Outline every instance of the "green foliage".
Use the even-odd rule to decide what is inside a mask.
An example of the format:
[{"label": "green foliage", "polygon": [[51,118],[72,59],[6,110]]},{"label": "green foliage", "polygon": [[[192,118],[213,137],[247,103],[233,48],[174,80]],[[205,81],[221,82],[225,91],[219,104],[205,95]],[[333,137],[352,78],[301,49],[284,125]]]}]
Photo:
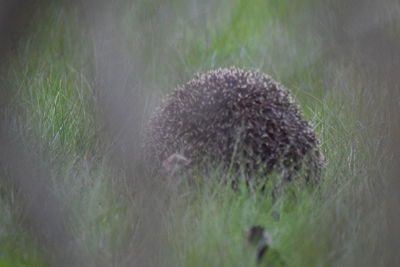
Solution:
[{"label": "green foliage", "polygon": [[18,220],[15,218],[21,213],[18,206],[15,203],[14,196],[15,192],[13,192],[9,198],[6,198],[5,194],[0,194],[0,267],[37,267],[45,265],[45,261],[33,242],[29,238],[24,230],[20,226]]},{"label": "green foliage", "polygon": [[[355,141],[359,138],[361,130],[353,111],[363,104],[363,95],[355,77],[342,77],[349,72],[345,69],[326,65],[320,45],[310,32],[296,25],[300,15],[306,16],[312,1],[244,0],[211,1],[208,11],[194,16],[196,10],[189,8],[188,1],[171,1],[170,13],[171,23],[168,28],[158,21],[156,10],[161,1],[137,1],[124,10],[120,27],[125,45],[133,51],[141,53],[141,83],[144,88],[151,88],[149,94],[159,96],[199,72],[218,67],[234,65],[242,67],[259,68],[292,89],[303,109],[306,118],[312,121],[321,140],[326,162],[322,184],[314,192],[293,184],[284,188],[281,198],[274,204],[269,193],[250,192],[244,182],[240,183],[238,192],[231,190],[226,181],[227,174],[216,171],[206,177],[196,173],[192,174],[193,183],[181,183],[177,192],[172,197],[170,208],[166,211],[168,238],[173,250],[176,266],[256,266],[255,253],[246,243],[246,230],[252,225],[258,224],[264,226],[273,238],[272,247],[289,266],[331,266],[335,252],[332,242],[333,233],[324,227],[330,217],[329,209],[342,205],[341,199],[363,165],[360,155],[365,153]],[[76,245],[92,265],[113,264],[131,253],[135,243],[136,227],[140,222],[134,195],[128,188],[121,194],[121,187],[114,184],[126,182],[124,174],[109,169],[107,156],[100,153],[97,147],[100,142],[95,134],[99,129],[94,120],[96,99],[92,90],[93,78],[88,74],[85,45],[70,10],[57,11],[55,7],[49,14],[40,14],[29,41],[20,47],[7,80],[17,89],[9,114],[16,131],[36,136],[41,148],[52,155],[62,153],[66,157],[52,169],[54,177],[49,177],[49,183],[57,195],[66,196],[73,214],[71,226],[76,238]],[[21,223],[13,220],[5,221],[0,215],[0,266],[44,266],[44,262],[33,247],[23,231],[13,231]],[[279,266],[280,262],[271,252],[262,263],[268,266]],[[18,212],[18,207],[9,207],[0,201],[0,209],[13,214]],[[1,199],[7,199],[12,193],[6,189],[1,192]]]},{"label": "green foliage", "polygon": [[89,107],[93,100],[93,95],[88,81],[82,70],[83,66],[82,57],[75,52],[83,46],[75,25],[71,20],[71,15],[67,15],[63,12],[55,12],[55,14],[38,14],[37,18],[43,15],[36,26],[32,28],[32,34],[27,42],[19,50],[13,65],[9,72],[11,86],[17,90],[14,103],[10,108],[10,112],[21,116],[21,124],[19,130],[32,132],[42,141],[41,146],[47,150],[62,150],[71,153],[86,153],[92,147],[94,130],[93,116]]}]

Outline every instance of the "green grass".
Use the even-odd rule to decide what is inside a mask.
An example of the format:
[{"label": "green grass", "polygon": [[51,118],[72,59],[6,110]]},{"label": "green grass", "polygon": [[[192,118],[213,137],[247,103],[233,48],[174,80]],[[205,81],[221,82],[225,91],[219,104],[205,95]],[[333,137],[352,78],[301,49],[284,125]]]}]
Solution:
[{"label": "green grass", "polygon": [[[349,197],[365,185],[361,177],[371,155],[376,149],[375,144],[367,143],[362,134],[365,126],[360,123],[358,116],[368,98],[362,93],[362,84],[352,70],[325,61],[322,45],[309,30],[303,29],[296,23],[309,13],[313,1],[253,1],[237,0],[203,4],[210,9],[196,15],[197,9],[185,2],[176,0],[167,10],[171,16],[168,26],[163,25],[155,10],[158,1],[138,1],[125,8],[116,27],[120,31],[122,46],[134,52],[140,52],[139,65],[141,91],[150,103],[144,113],[149,114],[161,96],[192,77],[194,73],[214,68],[235,65],[240,67],[259,68],[291,89],[302,107],[306,118],[312,121],[321,140],[326,162],[322,184],[313,192],[294,185],[287,188],[279,201],[274,204],[268,194],[249,192],[244,185],[237,193],[221,181],[225,174],[216,171],[207,177],[193,174],[194,185],[182,182],[170,198],[161,205],[165,209],[162,214],[171,261],[174,266],[256,266],[255,253],[245,242],[246,231],[251,225],[260,224],[267,228],[273,240],[272,246],[290,266],[335,266],[339,263],[346,263],[346,251],[354,248],[360,230],[356,225],[362,221],[362,217],[347,218],[357,197]],[[136,231],[140,228],[139,189],[128,186],[129,178],[120,170],[112,168],[99,135],[104,130],[96,121],[97,96],[94,89],[95,79],[83,36],[71,10],[54,8],[38,15],[29,40],[21,46],[7,77],[16,90],[9,113],[10,128],[24,137],[33,135],[36,141],[33,147],[54,158],[49,183],[55,194],[63,198],[73,215],[69,223],[74,236],[74,244],[83,256],[86,266],[120,266],[129,261],[144,239]],[[13,190],[0,187],[0,267],[13,266],[46,266],[44,255],[18,219],[20,208],[11,201]],[[355,234],[346,237],[346,242],[337,237],[334,227],[344,222],[354,226]],[[279,213],[280,219],[276,219],[273,213]],[[347,243],[345,248],[336,245]]]},{"label": "green grass", "polygon": [[[37,135],[38,139],[42,141],[42,147],[48,150],[59,148],[70,153],[81,153],[89,151],[93,141],[94,128],[93,121],[93,114],[89,114],[89,108],[93,98],[88,80],[81,71],[83,66],[82,57],[75,52],[82,46],[81,38],[76,30],[77,25],[72,23],[67,24],[65,12],[59,11],[47,16],[46,20],[41,19],[32,29],[33,33],[19,50],[17,58],[9,72],[12,85],[17,90],[10,113],[19,114],[24,120],[21,127]],[[40,18],[41,14],[36,17]]]}]

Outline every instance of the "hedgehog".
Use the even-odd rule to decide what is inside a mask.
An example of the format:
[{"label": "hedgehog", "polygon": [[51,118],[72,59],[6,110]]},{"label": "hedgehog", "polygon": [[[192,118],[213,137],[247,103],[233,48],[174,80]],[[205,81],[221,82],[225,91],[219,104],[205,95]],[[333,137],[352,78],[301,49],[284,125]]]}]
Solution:
[{"label": "hedgehog", "polygon": [[248,70],[232,67],[213,70],[203,74],[196,74],[194,78],[185,84],[176,88],[166,97],[151,117],[147,127],[146,136],[145,152],[147,160],[159,165],[171,155],[178,153],[191,160],[190,167],[215,166],[221,166],[227,170],[243,171],[248,177],[252,177],[255,173],[266,175],[274,172],[281,173],[285,180],[289,181],[301,176],[309,183],[314,183],[318,181],[323,163],[323,158],[320,148],[320,144],[310,122],[302,118],[303,114],[292,96],[290,91],[267,75],[262,73],[258,70]]}]

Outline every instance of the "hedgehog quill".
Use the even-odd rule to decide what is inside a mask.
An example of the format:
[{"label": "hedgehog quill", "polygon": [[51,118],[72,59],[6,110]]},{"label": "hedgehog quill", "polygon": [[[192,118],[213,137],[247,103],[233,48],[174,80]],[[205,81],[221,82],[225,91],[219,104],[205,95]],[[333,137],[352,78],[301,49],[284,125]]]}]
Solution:
[{"label": "hedgehog quill", "polygon": [[269,76],[264,74],[257,70],[246,70],[233,67],[210,71],[204,74],[197,74],[193,79],[182,86],[178,87],[167,96],[151,118],[148,126],[145,150],[148,159],[160,164],[174,153],[179,153],[190,159],[192,167],[205,165],[221,165],[225,168],[242,169],[250,177],[261,170],[263,174],[268,174],[274,171],[282,174],[285,180],[289,181],[301,176],[309,183],[314,183],[318,181],[323,163],[323,158],[318,140],[310,122],[304,119],[299,107],[288,90]]}]

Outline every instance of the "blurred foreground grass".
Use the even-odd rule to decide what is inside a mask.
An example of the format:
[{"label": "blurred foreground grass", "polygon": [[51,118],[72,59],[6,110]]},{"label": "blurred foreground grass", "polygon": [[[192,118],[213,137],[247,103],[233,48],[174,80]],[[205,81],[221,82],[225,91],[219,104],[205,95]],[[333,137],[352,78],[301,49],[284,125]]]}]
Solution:
[{"label": "blurred foreground grass", "polygon": [[[357,244],[363,218],[353,212],[358,200],[349,196],[371,189],[368,181],[362,181],[366,170],[373,161],[372,156],[378,149],[376,143],[370,143],[363,134],[366,126],[358,118],[370,97],[362,88],[362,84],[352,66],[328,61],[322,43],[312,30],[307,28],[314,1],[265,1],[225,0],[219,2],[173,1],[169,6],[155,1],[136,1],[121,7],[119,24],[115,25],[121,45],[135,53],[141,95],[148,104],[145,114],[149,114],[161,97],[177,85],[190,79],[194,73],[233,65],[249,68],[259,68],[292,90],[303,110],[306,118],[313,122],[321,140],[326,162],[322,185],[312,192],[291,186],[277,203],[272,204],[270,196],[245,189],[235,192],[221,182],[225,174],[215,171],[208,178],[193,174],[194,186],[181,181],[172,196],[166,201],[168,208],[160,219],[166,226],[170,254],[166,262],[172,262],[174,266],[255,266],[255,253],[246,247],[245,232],[251,225],[258,224],[266,227],[272,236],[273,246],[290,266],[351,266],[351,252]],[[54,7],[37,14],[37,23],[33,25],[29,40],[20,46],[6,79],[16,90],[7,118],[11,130],[20,138],[34,136],[32,147],[53,159],[49,184],[55,194],[65,201],[73,216],[68,223],[74,236],[74,245],[84,258],[85,266],[127,266],[143,239],[136,231],[140,218],[136,210],[139,205],[134,198],[137,188],[130,188],[128,175],[110,167],[106,146],[102,141],[103,125],[96,122],[98,98],[95,87],[96,81],[85,36],[89,33],[80,30],[76,10]],[[24,215],[15,198],[16,191],[12,188],[0,188],[0,266],[46,266],[46,259],[40,244],[24,229],[20,222]],[[168,25],[160,25],[161,16],[168,16]],[[349,231],[341,230],[342,224],[350,224]]]}]

